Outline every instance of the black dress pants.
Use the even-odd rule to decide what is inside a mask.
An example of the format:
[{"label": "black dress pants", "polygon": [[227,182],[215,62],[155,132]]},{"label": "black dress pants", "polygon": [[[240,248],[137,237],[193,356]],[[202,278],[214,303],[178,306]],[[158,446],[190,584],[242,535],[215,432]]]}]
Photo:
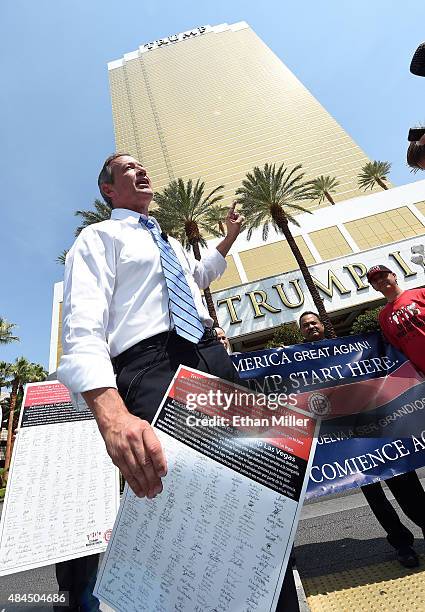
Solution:
[{"label": "black dress pants", "polygon": [[[174,332],[166,334],[161,334],[138,344],[132,347],[113,360],[116,372],[118,390],[129,411],[143,419],[151,422],[172,379],[180,364],[184,365],[238,384],[243,385],[232,362],[222,344],[217,339],[203,340],[196,345],[181,338]],[[298,600],[292,570],[289,564],[285,577],[277,610],[281,612],[299,612]]]},{"label": "black dress pants", "polygon": [[[380,482],[376,482],[361,488],[375,516],[386,532],[388,541],[396,550],[408,546],[412,546],[414,539],[412,532],[402,524],[395,509],[387,498]],[[407,517],[422,529],[425,529],[425,492],[415,471],[412,471],[401,475],[390,478],[385,481],[400,506]]]},{"label": "black dress pants", "polygon": [[196,345],[182,338],[173,332],[163,333],[141,342],[124,352],[113,360],[116,373],[118,390],[128,409],[131,413],[147,421],[151,422],[174,375],[181,364],[241,385],[242,381],[240,380],[231,360],[221,343],[217,339],[202,340]]},{"label": "black dress pants", "polygon": [[69,592],[69,606],[54,606],[55,612],[97,612],[99,609],[99,600],[92,595],[96,580],[98,567],[99,555],[96,554],[59,563],[55,566],[57,582],[59,587],[59,591],[65,591]]}]

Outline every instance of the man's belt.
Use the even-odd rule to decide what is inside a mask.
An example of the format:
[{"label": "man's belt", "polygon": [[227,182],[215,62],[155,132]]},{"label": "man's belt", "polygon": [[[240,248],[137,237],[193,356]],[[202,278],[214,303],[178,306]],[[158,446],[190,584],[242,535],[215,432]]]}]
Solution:
[{"label": "man's belt", "polygon": [[[174,342],[179,342],[187,344],[191,344],[190,342],[179,336],[174,329],[167,332],[163,332],[149,338],[144,339],[124,351],[112,359],[112,361],[115,371],[118,371],[128,363],[144,352],[151,348],[165,348],[170,341]],[[200,342],[218,339],[217,338],[217,334],[215,329],[211,327],[206,327]]]}]

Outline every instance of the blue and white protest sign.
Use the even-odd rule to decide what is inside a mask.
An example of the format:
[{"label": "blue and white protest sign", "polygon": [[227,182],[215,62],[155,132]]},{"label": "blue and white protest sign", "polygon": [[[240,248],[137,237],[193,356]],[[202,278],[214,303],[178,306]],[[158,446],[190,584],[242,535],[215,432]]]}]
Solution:
[{"label": "blue and white protest sign", "polygon": [[283,348],[236,354],[232,358],[241,378],[254,390],[271,395],[275,394],[286,397],[287,404],[322,417],[323,419],[311,473],[307,498],[333,493],[352,487],[364,485],[412,470],[425,465],[425,378],[400,352],[384,342],[379,332],[302,344]]}]

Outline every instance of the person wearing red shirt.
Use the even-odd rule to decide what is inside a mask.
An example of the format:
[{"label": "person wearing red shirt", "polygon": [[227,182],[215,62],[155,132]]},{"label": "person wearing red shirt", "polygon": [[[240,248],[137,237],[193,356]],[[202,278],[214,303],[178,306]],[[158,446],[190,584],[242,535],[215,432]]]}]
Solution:
[{"label": "person wearing red shirt", "polygon": [[378,265],[371,268],[367,274],[368,281],[375,290],[383,294],[388,302],[379,313],[379,321],[382,332],[389,343],[406,355],[409,359],[421,372],[425,373],[425,288],[420,288],[404,290],[398,285],[395,273],[385,266]]},{"label": "person wearing red shirt", "polygon": [[[367,278],[372,288],[383,294],[388,302],[379,313],[379,323],[383,334],[387,341],[397,349],[404,353],[417,369],[425,374],[425,289],[421,288],[404,290],[398,285],[396,273],[384,265],[375,265],[368,270]],[[392,491],[407,516],[422,529],[425,538],[425,492],[415,471],[391,478],[392,484]],[[402,547],[406,553],[407,564],[399,559],[402,564],[408,567],[418,566],[418,557],[411,547],[413,543],[413,534],[405,528],[405,540]],[[393,523],[393,517],[385,516],[385,520]]]}]

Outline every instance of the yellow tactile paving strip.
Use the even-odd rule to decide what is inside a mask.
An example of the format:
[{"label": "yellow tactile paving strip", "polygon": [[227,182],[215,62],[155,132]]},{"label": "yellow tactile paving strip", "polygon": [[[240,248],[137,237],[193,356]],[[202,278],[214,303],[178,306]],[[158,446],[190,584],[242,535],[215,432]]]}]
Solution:
[{"label": "yellow tactile paving strip", "polygon": [[315,577],[302,579],[307,599],[311,612],[425,612],[425,559],[421,558],[421,567],[414,570],[403,569],[397,562],[387,562]]}]

